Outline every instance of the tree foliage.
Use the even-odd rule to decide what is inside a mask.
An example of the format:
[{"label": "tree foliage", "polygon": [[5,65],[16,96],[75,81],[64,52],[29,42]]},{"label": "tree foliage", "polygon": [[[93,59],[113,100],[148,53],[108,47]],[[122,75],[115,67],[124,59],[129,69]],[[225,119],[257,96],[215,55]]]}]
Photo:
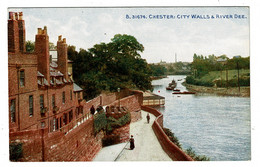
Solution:
[{"label": "tree foliage", "polygon": [[161,65],[149,64],[149,66],[151,70],[151,75],[154,76],[161,76],[165,75],[166,71],[167,71],[166,67],[165,67]]},{"label": "tree foliage", "polygon": [[[237,69],[237,67],[240,69],[249,69],[250,67],[250,58],[248,57],[242,57],[240,56],[236,58],[234,57],[231,59],[229,59],[226,55],[222,55],[218,57],[211,55],[207,56],[199,55],[194,54],[193,59],[192,65],[192,69],[194,72],[195,79],[196,77],[200,78],[205,75],[209,73],[211,71],[219,71],[227,69],[230,70]],[[220,59],[226,60],[225,62],[221,62],[217,60]]]},{"label": "tree foliage", "polygon": [[33,52],[34,52],[35,47],[35,43],[29,40],[28,42],[27,40],[25,46],[26,44],[25,48],[26,46],[26,52],[32,53]]},{"label": "tree foliage", "polygon": [[140,53],[144,51],[143,45],[138,42],[136,38],[130,35],[125,35],[117,34],[111,40],[111,42],[107,43],[102,43],[94,45],[93,47],[87,50],[82,49],[78,52],[76,51],[74,46],[68,46],[68,53],[69,59],[73,61],[73,76],[75,81],[85,90],[84,95],[85,98],[89,99],[94,97],[102,91],[115,91],[119,88],[135,88],[143,90],[152,89],[150,75],[151,71],[145,59],[142,59]]},{"label": "tree foliage", "polygon": [[9,144],[9,150],[10,160],[13,161],[17,161],[21,158],[23,157],[23,145],[22,143],[18,143],[17,142]]}]

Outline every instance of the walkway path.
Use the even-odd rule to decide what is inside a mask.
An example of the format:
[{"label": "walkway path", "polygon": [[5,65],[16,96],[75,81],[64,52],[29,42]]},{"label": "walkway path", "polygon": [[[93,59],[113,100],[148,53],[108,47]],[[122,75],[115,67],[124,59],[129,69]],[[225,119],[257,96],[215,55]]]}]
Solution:
[{"label": "walkway path", "polygon": [[149,161],[172,161],[170,157],[164,152],[153,131],[151,127],[156,117],[151,114],[150,113],[151,120],[150,118],[150,122],[148,125],[146,118],[147,112],[141,110],[142,118],[140,121],[133,123],[130,124],[130,134],[134,136],[135,142],[135,149],[133,150],[129,150],[129,143],[123,143],[103,148],[98,154],[94,160],[95,161]]}]

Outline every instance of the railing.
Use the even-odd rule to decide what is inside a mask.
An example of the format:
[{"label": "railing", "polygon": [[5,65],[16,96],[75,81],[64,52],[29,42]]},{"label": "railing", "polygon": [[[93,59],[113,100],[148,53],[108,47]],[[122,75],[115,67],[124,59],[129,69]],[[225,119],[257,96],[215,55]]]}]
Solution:
[{"label": "railing", "polygon": [[69,133],[70,131],[77,127],[81,124],[85,122],[87,120],[91,118],[93,116],[89,113],[87,113],[85,114],[73,121],[61,127],[59,130],[65,134]]}]

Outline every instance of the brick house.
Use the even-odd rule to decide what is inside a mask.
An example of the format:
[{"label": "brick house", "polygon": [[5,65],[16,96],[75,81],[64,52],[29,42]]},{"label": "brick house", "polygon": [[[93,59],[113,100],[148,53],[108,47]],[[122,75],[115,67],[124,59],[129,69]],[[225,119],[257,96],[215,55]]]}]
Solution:
[{"label": "brick house", "polygon": [[57,53],[57,61],[51,60],[49,48],[49,37],[47,31],[47,27],[42,28],[38,28],[38,32],[35,37],[35,49],[34,53],[27,53],[25,47],[26,40],[25,39],[25,25],[22,12],[17,13],[9,12],[8,29],[8,62],[9,108],[9,128],[10,132],[14,132],[35,129],[48,128],[48,132],[56,131],[60,129],[78,118],[83,112],[83,106],[80,104],[82,100],[82,89],[73,82],[71,65],[69,65],[70,62],[67,57],[67,48],[66,39],[61,36],[58,37],[56,55]]}]

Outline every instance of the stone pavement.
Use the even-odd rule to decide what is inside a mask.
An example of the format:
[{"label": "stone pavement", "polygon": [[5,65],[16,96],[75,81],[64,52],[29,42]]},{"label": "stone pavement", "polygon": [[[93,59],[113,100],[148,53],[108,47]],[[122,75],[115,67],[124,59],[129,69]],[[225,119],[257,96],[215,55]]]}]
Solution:
[{"label": "stone pavement", "polygon": [[151,114],[150,115],[150,122],[148,125],[146,118],[147,112],[141,110],[142,118],[140,121],[133,123],[130,124],[130,134],[134,136],[135,142],[135,148],[136,149],[132,150],[129,149],[130,145],[129,143],[123,143],[103,148],[102,149],[97,155],[94,160],[95,161],[172,161],[170,157],[165,153],[157,139],[151,127],[156,117]]}]

